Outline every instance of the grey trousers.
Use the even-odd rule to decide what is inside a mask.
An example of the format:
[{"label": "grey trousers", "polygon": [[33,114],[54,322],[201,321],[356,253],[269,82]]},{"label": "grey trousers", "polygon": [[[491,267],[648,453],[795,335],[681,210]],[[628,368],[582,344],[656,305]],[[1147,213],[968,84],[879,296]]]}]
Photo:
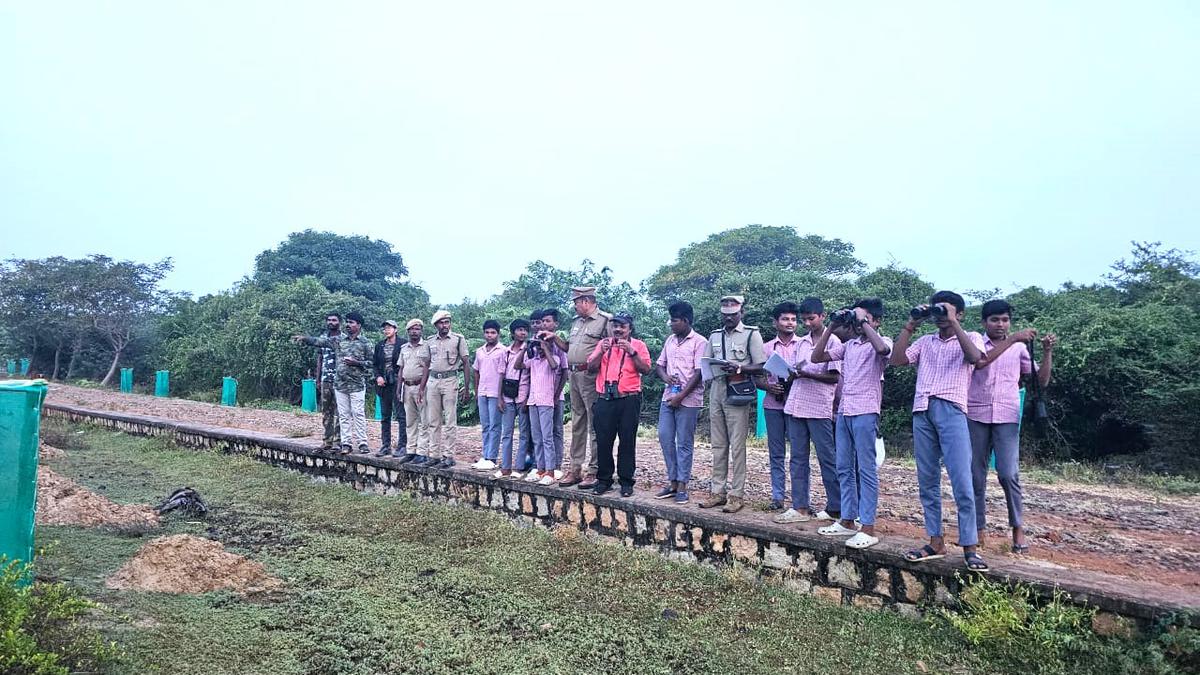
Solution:
[{"label": "grey trousers", "polygon": [[1019,427],[1018,423],[990,424],[967,420],[972,448],[972,471],[977,529],[984,530],[986,523],[986,485],[989,467],[989,458],[994,450],[997,477],[1006,499],[1009,525],[1014,528],[1022,526],[1023,500],[1019,474]]}]

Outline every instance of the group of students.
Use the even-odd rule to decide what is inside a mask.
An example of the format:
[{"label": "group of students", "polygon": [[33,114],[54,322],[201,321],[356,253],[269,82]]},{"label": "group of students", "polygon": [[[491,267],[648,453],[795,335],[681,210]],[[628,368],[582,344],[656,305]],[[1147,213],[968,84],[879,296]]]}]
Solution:
[{"label": "group of students", "polygon": [[[880,299],[863,299],[828,316],[820,298],[780,303],[772,309],[775,337],[765,343],[758,328],[743,324],[745,298],[733,294],[720,298],[722,326],[706,338],[694,330],[694,308],[684,301],[669,305],[670,332],[657,359],[652,359],[629,314],[608,314],[597,307],[594,287],[576,287],[571,292],[576,313],[566,336],[559,333],[559,311],[548,308],[508,324],[509,345],[500,341],[502,326],[492,319],[483,324],[484,341],[469,365],[464,336],[450,330],[452,316],[442,310],[433,316],[437,335],[424,339],[422,321],[407,322],[408,342],[395,346],[396,323],[384,322],[385,337],[368,363],[356,341],[362,318],[349,314],[345,337],[296,338],[334,353],[329,357],[337,369],[331,383],[339,411],[355,412],[343,390],[342,367],[371,369],[382,398],[395,396],[404,401],[398,444],[391,446],[389,406],[385,403],[381,457],[394,453],[400,462],[452,467],[457,400],[465,402],[475,389],[482,429],[482,457],[470,466],[500,479],[573,486],[603,494],[618,484],[623,497],[633,495],[637,431],[642,403],[642,379],[653,371],[666,385],[659,407],[658,434],[667,476],[654,498],[688,504],[696,426],[707,386],[712,460],[710,495],[698,507],[734,513],[744,508],[747,436],[758,389],[766,392],[763,405],[768,437],[773,519],[779,523],[832,521],[816,530],[822,535],[845,538],[848,548],[875,546],[879,488],[876,448],[885,371],[888,366],[917,366],[912,419],[919,491],[929,543],[904,554],[912,562],[944,557],[946,550],[942,521],[941,471],[948,472],[958,518],[958,541],[969,570],[988,569],[977,549],[985,528],[985,488],[991,455],[1006,499],[1014,554],[1026,551],[1018,473],[1021,378],[1035,376],[1043,387],[1049,383],[1055,335],[1042,336],[1043,360],[1036,371],[1026,344],[1037,338],[1035,330],[1009,331],[1013,308],[997,299],[982,307],[983,334],[963,329],[964,298],[943,290],[915,309],[895,340],[878,333],[885,310]],[[819,511],[810,503],[810,447],[815,453],[827,501]],[[565,464],[563,422],[564,391],[570,394],[572,417],[570,462]],[[357,421],[341,425],[368,452]],[[938,331],[912,339],[923,322],[932,320]],[[772,354],[780,356],[787,370],[764,368]],[[337,445],[326,423],[326,446]],[[459,370],[466,375],[461,391],[456,383]]]}]

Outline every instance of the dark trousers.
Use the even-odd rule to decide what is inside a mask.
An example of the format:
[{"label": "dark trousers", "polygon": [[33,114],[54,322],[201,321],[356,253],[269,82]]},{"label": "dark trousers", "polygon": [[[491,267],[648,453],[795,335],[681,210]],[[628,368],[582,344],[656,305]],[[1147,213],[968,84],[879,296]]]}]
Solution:
[{"label": "dark trousers", "polygon": [[395,450],[406,449],[407,443],[406,415],[404,407],[398,400],[397,396],[399,387],[393,384],[377,388],[377,393],[380,399],[381,407],[381,438],[383,446],[391,446],[392,434],[392,421],[395,420],[398,424],[398,431],[396,437]]},{"label": "dark trousers", "polygon": [[602,398],[597,399],[593,407],[593,425],[598,451],[598,463],[597,482],[606,485],[611,485],[614,467],[613,456],[613,442],[618,440],[616,469],[620,485],[633,487],[634,483],[636,437],[642,398],[640,394],[610,400]]},{"label": "dark trousers", "polygon": [[323,445],[327,448],[337,448],[340,443],[340,435],[339,420],[333,382],[321,382],[320,389],[320,407],[322,418],[323,434]]}]

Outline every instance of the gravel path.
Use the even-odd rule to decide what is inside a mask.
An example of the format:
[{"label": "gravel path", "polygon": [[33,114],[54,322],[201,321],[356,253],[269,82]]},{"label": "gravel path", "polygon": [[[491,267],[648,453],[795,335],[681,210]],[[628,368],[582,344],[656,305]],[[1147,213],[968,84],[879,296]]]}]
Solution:
[{"label": "gravel path", "polygon": [[[1086,569],[1174,587],[1187,594],[1200,596],[1200,502],[1198,497],[1168,497],[1135,488],[1067,483],[1039,484],[1024,476],[1027,532],[1032,546],[1030,557],[1046,566]],[[222,407],[214,404],[52,384],[49,400],[97,409],[125,411],[199,423],[252,430],[320,442],[320,420],[317,414]],[[917,541],[923,535],[915,472],[910,463],[888,461],[880,471],[881,492],[878,529],[884,537]],[[763,509],[770,497],[768,461],[763,441],[754,440],[748,453],[747,497],[755,509]],[[1009,555],[1003,495],[992,476],[987,504],[990,522],[985,552],[991,556]],[[663,461],[651,429],[639,436],[638,487],[648,489],[659,485],[664,474]],[[479,458],[480,429],[476,426],[459,428],[455,454],[462,463]],[[711,459],[711,446],[700,442],[696,447],[694,498],[705,496]],[[814,458],[812,504],[822,506],[824,495]],[[944,515],[948,524],[955,522],[948,482],[943,482]],[[379,424],[371,423],[368,430],[372,447],[377,447]],[[954,532],[951,526],[946,534],[953,541]],[[754,517],[770,518],[765,512]]]}]

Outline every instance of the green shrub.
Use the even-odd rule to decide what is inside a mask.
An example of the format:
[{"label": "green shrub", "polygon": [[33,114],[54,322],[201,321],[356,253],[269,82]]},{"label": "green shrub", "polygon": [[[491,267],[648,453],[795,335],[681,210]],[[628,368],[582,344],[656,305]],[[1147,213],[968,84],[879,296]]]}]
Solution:
[{"label": "green shrub", "polygon": [[0,558],[0,671],[8,675],[66,675],[73,672],[94,672],[117,659],[118,651],[115,644],[103,642],[93,631],[82,625],[81,621],[96,605],[80,596],[75,589],[64,584],[35,582],[27,585],[28,567]]}]

